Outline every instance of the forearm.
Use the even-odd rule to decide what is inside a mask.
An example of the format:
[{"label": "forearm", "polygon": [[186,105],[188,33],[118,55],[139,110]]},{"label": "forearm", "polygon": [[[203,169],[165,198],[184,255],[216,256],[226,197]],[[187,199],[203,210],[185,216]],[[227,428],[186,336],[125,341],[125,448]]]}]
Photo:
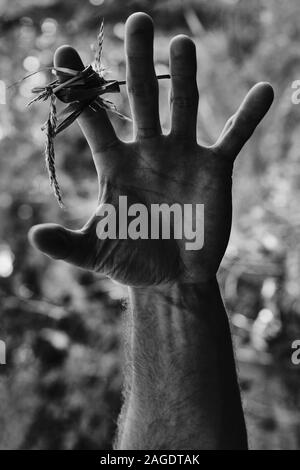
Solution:
[{"label": "forearm", "polygon": [[127,356],[130,375],[126,369],[127,381],[125,403],[120,421],[118,447],[126,449],[198,449],[247,448],[246,434],[235,368],[230,332],[226,313],[221,298],[217,282],[214,281],[207,285],[175,285],[165,288],[130,289],[130,301],[131,307],[127,314],[128,332]]}]

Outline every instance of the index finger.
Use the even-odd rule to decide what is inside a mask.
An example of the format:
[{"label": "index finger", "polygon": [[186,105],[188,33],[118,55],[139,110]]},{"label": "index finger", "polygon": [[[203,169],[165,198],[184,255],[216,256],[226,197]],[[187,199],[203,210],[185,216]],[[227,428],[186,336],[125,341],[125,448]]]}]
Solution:
[{"label": "index finger", "polygon": [[[84,134],[93,153],[94,154],[100,154],[104,152],[113,145],[119,142],[112,125],[105,110],[101,109],[94,111],[87,107],[82,113],[78,119],[79,124]],[[54,67],[60,67],[67,68],[80,71],[84,69],[84,66],[79,55],[75,49],[68,45],[62,46],[57,49],[54,56]]]}]

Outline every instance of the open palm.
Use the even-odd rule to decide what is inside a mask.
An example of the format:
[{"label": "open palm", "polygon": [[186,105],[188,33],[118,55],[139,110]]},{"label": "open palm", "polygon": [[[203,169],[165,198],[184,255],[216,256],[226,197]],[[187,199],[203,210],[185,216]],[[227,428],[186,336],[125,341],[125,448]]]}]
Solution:
[{"label": "open palm", "polygon": [[[180,35],[172,40],[170,48],[171,96],[171,132],[167,135],[162,135],[159,118],[158,99],[158,87],[153,64],[153,26],[151,18],[147,14],[139,13],[128,18],[126,29],[127,86],[133,116],[135,137],[133,142],[125,143],[118,139],[105,111],[85,111],[78,121],[91,148],[99,180],[99,201],[95,213],[81,230],[72,231],[53,224],[46,224],[34,227],[30,235],[33,242],[40,250],[55,258],[61,259],[81,267],[103,273],[126,285],[145,286],[176,280],[183,282],[204,282],[215,275],[224,254],[229,239],[231,224],[231,175],[234,160],[269,108],[273,99],[273,90],[269,84],[261,83],[253,87],[234,116],[229,120],[216,144],[208,148],[197,144],[196,137],[198,94],[196,79],[196,55],[194,43],[187,37]],[[179,204],[183,209],[185,204],[204,204],[204,247],[199,250],[186,250],[187,239],[149,239],[99,239],[97,228],[100,219],[99,210],[104,203],[110,203],[118,209],[119,196],[127,196],[128,204],[141,203],[150,208],[154,204]],[[74,62],[79,70],[83,66],[75,50],[67,45],[57,50],[54,61],[56,66],[74,68]]]}]

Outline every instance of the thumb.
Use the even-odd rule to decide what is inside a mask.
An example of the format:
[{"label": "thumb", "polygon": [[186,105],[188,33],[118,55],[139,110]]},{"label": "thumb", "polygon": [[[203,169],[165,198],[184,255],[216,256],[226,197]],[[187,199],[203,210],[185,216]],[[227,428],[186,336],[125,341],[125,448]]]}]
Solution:
[{"label": "thumb", "polygon": [[274,92],[272,86],[268,83],[262,82],[257,84],[249,91],[241,105],[233,117],[229,120],[216,145],[224,155],[228,156],[233,160],[238,154],[242,148],[252,135],[254,131],[265,115],[268,111],[274,99]]},{"label": "thumb", "polygon": [[52,258],[67,261],[67,262],[81,266],[87,249],[87,246],[84,234],[80,231],[73,231],[56,224],[52,224],[48,224],[36,225],[30,229],[28,236],[30,243],[36,248],[45,254]]}]

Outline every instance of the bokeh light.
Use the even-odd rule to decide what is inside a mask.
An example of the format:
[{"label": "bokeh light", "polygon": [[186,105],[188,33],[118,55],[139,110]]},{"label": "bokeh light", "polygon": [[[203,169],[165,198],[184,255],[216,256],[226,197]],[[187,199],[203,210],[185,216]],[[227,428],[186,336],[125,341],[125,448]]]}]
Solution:
[{"label": "bokeh light", "polygon": [[1,277],[5,278],[10,276],[13,272],[13,268],[14,256],[9,246],[5,244],[1,244],[0,247],[0,277]]},{"label": "bokeh light", "polygon": [[25,58],[23,62],[23,67],[29,72],[34,72],[38,70],[40,66],[40,62],[38,58],[34,56],[29,56]]}]

